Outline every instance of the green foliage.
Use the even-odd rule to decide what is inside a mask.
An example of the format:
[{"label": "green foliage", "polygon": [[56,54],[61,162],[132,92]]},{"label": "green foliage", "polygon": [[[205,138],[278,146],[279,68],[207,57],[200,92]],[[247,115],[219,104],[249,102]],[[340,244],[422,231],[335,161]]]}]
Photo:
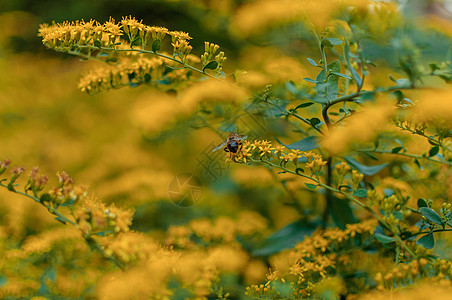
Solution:
[{"label": "green foliage", "polygon": [[[438,33],[438,20],[427,17],[420,26],[406,14],[403,7],[384,2],[333,1],[319,8],[313,1],[287,1],[283,7],[277,0],[215,3],[194,1],[150,1],[157,15],[168,17],[175,11],[175,19],[144,18],[166,26],[157,27],[130,16],[101,23],[83,21],[42,25],[38,31],[45,47],[63,53],[66,60],[14,53],[11,44],[23,24],[7,14],[2,24],[13,30],[0,34],[0,46],[4,46],[2,99],[8,100],[0,109],[5,154],[30,165],[40,165],[51,173],[61,168],[70,170],[78,180],[90,184],[90,195],[61,172],[50,190],[45,187],[47,177],[21,167],[9,167],[9,160],[0,161],[0,185],[6,194],[0,194],[0,249],[6,259],[0,269],[0,297],[11,299],[39,296],[51,299],[114,298],[124,299],[143,298],[253,299],[347,298],[377,292],[386,297],[394,290],[416,289],[424,280],[433,285],[451,280],[450,249],[452,225],[450,187],[452,158],[450,89],[451,73],[448,32]],[[68,88],[81,64],[66,58],[69,54],[97,65],[81,77],[79,87],[87,96]],[[90,18],[85,14],[69,20]],[[218,151],[211,150],[222,141]]]}]

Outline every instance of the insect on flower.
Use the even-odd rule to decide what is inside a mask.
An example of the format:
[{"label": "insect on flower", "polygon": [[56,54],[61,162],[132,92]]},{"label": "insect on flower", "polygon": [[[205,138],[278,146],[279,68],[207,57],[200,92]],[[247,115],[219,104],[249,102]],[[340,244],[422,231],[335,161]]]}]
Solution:
[{"label": "insect on flower", "polygon": [[229,135],[227,139],[212,150],[213,152],[219,150],[219,149],[224,147],[223,151],[236,154],[242,147],[242,141],[246,139],[248,137],[245,135],[240,135],[234,132]]}]

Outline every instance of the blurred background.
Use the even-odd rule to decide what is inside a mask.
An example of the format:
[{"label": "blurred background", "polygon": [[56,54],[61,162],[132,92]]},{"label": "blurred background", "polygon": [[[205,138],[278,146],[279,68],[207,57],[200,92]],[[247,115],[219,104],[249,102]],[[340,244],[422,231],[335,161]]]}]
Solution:
[{"label": "blurred background", "polygon": [[[301,78],[313,76],[316,72],[303,57],[319,57],[311,32],[299,24],[290,24],[284,27],[284,31],[272,26],[246,34],[237,33],[234,23],[240,16],[235,13],[242,6],[256,1],[223,0],[113,1],[25,1],[1,1],[0,6],[0,62],[1,66],[0,87],[1,156],[26,167],[38,166],[47,174],[54,174],[59,170],[66,170],[78,183],[88,185],[90,191],[102,200],[136,208],[135,229],[144,230],[160,228],[165,231],[170,224],[183,224],[193,218],[236,214],[237,210],[248,209],[258,212],[268,219],[272,228],[278,228],[300,217],[287,199],[291,197],[285,185],[295,190],[300,183],[291,182],[269,186],[275,179],[274,174],[263,168],[245,168],[224,162],[223,154],[212,156],[209,150],[240,125],[221,121],[206,128],[195,119],[151,135],[138,126],[134,112],[140,109],[141,101],[154,94],[147,87],[125,88],[88,96],[77,89],[80,74],[96,66],[99,62],[81,61],[75,57],[46,49],[37,35],[39,24],[56,22],[94,19],[102,23],[112,17],[117,20],[129,15],[143,20],[144,24],[161,26],[190,33],[195,54],[202,54],[204,40],[219,44],[228,58],[224,67],[227,74],[237,69],[259,72],[270,75],[275,95],[287,96],[286,83],[290,80],[300,86]],[[381,29],[380,39],[366,41],[366,55],[378,61],[380,70],[385,70],[398,59],[396,51],[416,52],[418,59],[443,59],[447,54],[449,43],[443,36],[444,32],[432,31],[419,32],[413,26],[399,46],[394,44],[394,31]],[[168,189],[176,175],[196,174],[196,182],[204,187],[196,205],[182,209],[169,201]],[[398,9],[415,21],[428,14],[450,19],[450,1],[401,1]],[[295,141],[284,123],[277,119],[260,125],[258,120],[246,120],[248,131],[252,128],[262,139],[277,135],[287,142]],[[27,205],[15,218],[22,219],[23,224],[34,224],[32,215],[44,213],[44,208]],[[388,78],[377,74],[369,79],[369,86],[391,82]],[[311,205],[313,195],[305,191],[296,197]],[[311,209],[314,213],[322,208],[315,202]],[[24,227],[22,233],[38,230]],[[13,197],[1,191],[1,198]],[[401,72],[396,68],[392,68],[393,75]],[[8,206],[8,201],[1,201],[0,206]],[[262,92],[266,86],[259,86],[257,92]],[[1,210],[6,217],[8,208]],[[425,47],[426,42],[436,47]],[[224,115],[233,113],[224,111]]]},{"label": "blurred background", "polygon": [[[82,92],[76,87],[81,75],[99,62],[81,61],[75,57],[46,49],[37,35],[39,24],[44,23],[94,19],[102,23],[111,17],[119,21],[124,16],[130,15],[148,25],[156,25],[187,32],[192,36],[193,53],[202,55],[205,40],[218,44],[228,57],[223,69],[228,74],[237,69],[264,73],[273,85],[274,95],[293,98],[287,90],[287,81],[303,88],[302,78],[315,76],[316,70],[306,61],[305,57],[319,58],[314,39],[307,29],[299,24],[289,24],[282,31],[277,27],[241,35],[233,25],[238,7],[254,1],[238,0],[181,0],[137,1],[101,0],[95,1],[5,0],[0,2],[0,159],[10,158],[14,165],[37,166],[55,182],[55,172],[65,170],[74,178],[76,183],[87,185],[91,193],[103,201],[136,210],[133,228],[159,238],[173,225],[187,224],[190,220],[202,218],[217,219],[220,215],[235,218],[242,211],[253,211],[263,217],[268,228],[260,233],[264,236],[301,218],[294,204],[294,200],[306,209],[305,215],[320,216],[323,204],[318,202],[316,193],[298,188],[305,182],[298,180],[288,180],[262,167],[248,167],[226,163],[224,153],[220,151],[213,155],[210,150],[224,139],[229,132],[246,126],[221,120],[208,126],[194,119],[163,129],[156,134],[147,132],[136,121],[136,113],[142,103],[156,94],[147,87],[127,88],[91,95]],[[397,77],[401,72],[399,67],[390,68],[398,59],[398,53],[413,51],[419,61],[442,60],[448,55],[450,43],[443,37],[452,34],[451,29],[420,31],[414,27],[407,27],[404,39],[394,39],[396,33],[383,30],[378,40],[365,41],[366,55],[377,62],[380,73],[369,76],[368,88],[390,82],[386,70]],[[63,226],[53,220],[44,207],[0,189],[0,224],[5,234],[15,236],[18,242],[37,232]],[[445,19],[451,18],[451,1],[400,1],[400,10],[415,22],[429,13]],[[285,123],[278,119],[271,119],[262,124],[255,120],[246,121],[247,130],[257,132],[258,138],[265,139],[277,135],[287,144],[298,140]],[[197,188],[195,193],[190,187],[184,187],[194,203],[176,206],[167,192],[174,190],[174,178],[189,178],[194,175],[190,182]],[[256,93],[264,92],[264,84],[257,87]],[[234,113],[223,111],[224,116]]]}]

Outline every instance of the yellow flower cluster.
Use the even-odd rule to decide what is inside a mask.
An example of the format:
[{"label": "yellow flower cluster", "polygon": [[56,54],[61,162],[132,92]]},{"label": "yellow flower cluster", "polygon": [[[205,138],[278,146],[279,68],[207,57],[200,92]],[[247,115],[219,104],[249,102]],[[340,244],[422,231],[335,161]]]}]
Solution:
[{"label": "yellow flower cluster", "polygon": [[236,162],[246,163],[250,161],[265,159],[269,161],[275,161],[285,168],[290,161],[296,169],[299,165],[300,159],[305,158],[306,162],[305,166],[310,169],[312,174],[319,175],[322,169],[326,164],[327,162],[323,160],[321,156],[310,151],[301,151],[297,149],[288,150],[285,146],[279,145],[272,146],[272,142],[265,140],[256,140],[252,141],[243,141],[242,145],[236,153],[229,152],[229,160],[233,160]]},{"label": "yellow flower cluster", "polygon": [[111,19],[103,24],[101,24],[93,20],[87,22],[83,21],[56,23],[50,25],[45,23],[40,25],[39,31],[38,35],[42,37],[42,41],[45,46],[58,51],[66,51],[75,45],[80,46],[94,46],[115,47],[115,45],[123,34],[120,24],[116,24],[114,19],[110,18]]},{"label": "yellow flower cluster", "polygon": [[167,33],[171,34],[168,29],[163,27],[149,26],[142,24],[142,20],[138,21],[130,16],[128,17],[123,17],[120,23],[121,23],[124,32],[128,37],[131,44],[138,37],[140,37],[143,50],[147,46],[150,41],[161,40],[164,38]]},{"label": "yellow flower cluster", "polygon": [[132,232],[127,232],[125,233],[121,233],[115,237],[111,237],[111,236],[101,240],[101,244],[105,250],[105,255],[108,257],[114,257],[125,264],[130,264],[135,263],[139,261],[144,261],[150,257],[151,253],[157,253],[161,251],[161,247],[156,242],[151,239],[140,233]]},{"label": "yellow flower cluster", "polygon": [[[14,253],[22,258],[24,258],[33,253],[44,253],[50,251],[54,244],[59,243],[67,242],[69,240],[76,240],[80,241],[80,233],[77,229],[69,227],[60,228],[51,230],[35,236],[28,238],[25,242],[22,247],[22,251]],[[84,244],[81,245],[84,246]]]},{"label": "yellow flower cluster", "polygon": [[439,300],[449,300],[452,293],[452,287],[449,283],[445,282],[432,282],[429,280],[418,281],[418,284],[407,287],[400,289],[395,290],[394,288],[382,291],[374,291],[362,296],[358,299],[367,300],[385,300],[389,299],[408,300],[416,299],[421,300],[428,300],[432,299]]},{"label": "yellow flower cluster", "polygon": [[92,93],[96,93],[129,85],[136,85],[144,83],[151,84],[161,79],[162,79],[166,64],[162,58],[155,57],[151,58],[139,57],[135,59],[130,58],[121,60],[121,63],[113,67],[102,67],[88,72],[81,77],[78,87],[83,92]]},{"label": "yellow flower cluster", "polygon": [[266,219],[254,212],[250,211],[244,211],[239,214],[236,220],[228,217],[220,217],[213,222],[207,219],[200,219],[191,221],[187,226],[173,226],[168,229],[168,237],[166,241],[166,245],[176,246],[182,248],[192,248],[196,246],[195,242],[191,239],[195,237],[202,240],[207,244],[216,243],[225,243],[227,244],[235,242],[236,236],[250,236],[254,234],[258,234],[260,235],[265,233],[267,226]]},{"label": "yellow flower cluster", "polygon": [[421,258],[406,264],[400,264],[392,269],[393,270],[385,274],[380,272],[376,274],[375,279],[377,283],[377,288],[380,290],[387,289],[391,290],[394,288],[394,284],[399,288],[412,284],[425,278],[427,278],[432,282],[437,282],[441,284],[445,284],[451,286],[452,270],[452,262],[442,259],[437,259],[431,263],[427,258]]},{"label": "yellow flower cluster", "polygon": [[302,258],[307,257],[313,257],[317,255],[333,248],[337,248],[347,241],[353,238],[358,234],[360,235],[373,234],[374,231],[377,224],[375,220],[369,220],[354,224],[347,224],[345,230],[335,229],[330,229],[326,230],[320,234],[314,235],[311,237],[306,237],[304,241],[296,245],[294,255],[296,257]]},{"label": "yellow flower cluster", "polygon": [[[177,59],[184,64],[188,61],[193,61],[190,54],[193,47],[188,43],[191,38],[187,33],[179,31],[171,31],[164,27],[150,26],[146,25],[132,17],[125,17],[117,24],[113,18],[103,24],[93,20],[88,22],[82,21],[47,24],[41,24],[38,35],[42,37],[43,44],[48,47],[57,51],[80,55],[86,58],[100,59],[100,54],[108,56],[107,62],[117,58],[115,56],[119,55],[118,50],[121,50],[121,54],[127,55],[127,50],[134,50],[133,47],[139,45],[144,52],[156,54],[158,51],[160,56],[172,60]],[[210,47],[211,43],[205,42],[207,51],[202,57],[202,59],[196,58],[195,61],[202,60],[203,68],[213,69],[220,75],[223,63],[226,59],[223,52],[216,53],[219,47],[218,44]],[[172,57],[162,53],[160,55],[161,44],[166,35],[171,36],[171,44],[173,47],[173,53]],[[128,42],[121,40],[122,36],[128,36]],[[148,46],[152,47],[150,51],[146,50]],[[213,65],[208,66],[209,63],[213,63]]]},{"label": "yellow flower cluster", "polygon": [[221,68],[222,65],[226,59],[226,58],[223,51],[221,51],[217,54],[216,54],[219,49],[219,46],[215,44],[207,42],[205,42],[205,51],[203,55],[201,56],[201,60],[203,67],[207,66],[209,62],[216,62],[219,67],[216,67],[216,70],[217,74],[220,74],[222,69]]},{"label": "yellow flower cluster", "polygon": [[131,260],[140,259],[140,263],[130,267],[126,271],[107,274],[100,282],[98,290],[98,299],[169,299],[172,293],[167,283],[170,279],[179,281],[196,299],[205,299],[211,293],[213,285],[216,281],[220,272],[239,273],[249,259],[247,254],[237,246],[214,246],[202,250],[187,252],[181,252],[164,249],[142,235],[127,233],[118,240],[119,244],[107,244],[107,252]]},{"label": "yellow flower cluster", "polygon": [[84,235],[88,236],[99,232],[103,235],[109,235],[113,233],[116,234],[122,232],[129,232],[129,227],[132,223],[133,211],[120,209],[112,205],[107,206],[106,204],[94,199],[85,199],[82,203],[74,209],[73,214],[77,222],[79,228]]},{"label": "yellow flower cluster", "polygon": [[194,111],[200,102],[240,103],[246,100],[248,96],[248,92],[244,89],[225,81],[221,81],[213,79],[210,79],[194,84],[182,92],[180,108],[183,112],[188,113]]},{"label": "yellow flower cluster", "polygon": [[[275,269],[267,275],[267,282],[264,284],[251,285],[247,289],[246,295],[256,297],[276,297],[280,296],[275,286],[275,282],[284,283],[287,281],[293,297],[311,297],[315,291],[322,290],[321,286],[324,284],[330,274],[334,274],[338,265],[345,266],[350,263],[347,255],[336,255],[335,250],[344,250],[351,246],[353,248],[357,246],[353,242],[357,240],[363,241],[368,237],[372,235],[378,222],[373,220],[369,220],[354,224],[348,224],[345,230],[335,229],[329,229],[310,237],[306,237],[302,242],[296,245],[293,250],[279,254],[274,263]],[[351,245],[347,242],[353,241]]]}]

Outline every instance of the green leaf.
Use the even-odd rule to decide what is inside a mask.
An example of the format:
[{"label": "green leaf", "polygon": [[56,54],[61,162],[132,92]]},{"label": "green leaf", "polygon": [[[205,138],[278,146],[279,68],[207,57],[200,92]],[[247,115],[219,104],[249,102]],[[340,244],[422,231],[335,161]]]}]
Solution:
[{"label": "green leaf", "polygon": [[316,85],[317,81],[314,80],[309,78],[303,78],[303,80],[304,80],[311,83],[315,83]]},{"label": "green leaf", "polygon": [[430,208],[426,207],[421,207],[419,210],[424,217],[431,222],[442,226],[444,225],[444,223],[442,219],[435,211]]},{"label": "green leaf", "polygon": [[394,211],[392,214],[394,215],[395,219],[400,221],[401,220],[403,219],[403,213],[400,211]]},{"label": "green leaf", "polygon": [[333,44],[327,39],[322,39],[321,44],[322,47],[333,47]]},{"label": "green leaf", "polygon": [[424,199],[420,198],[419,198],[417,202],[418,207],[420,208],[424,207],[428,207],[428,205],[426,201]]},{"label": "green leaf", "polygon": [[104,237],[110,235],[114,233],[113,230],[105,230],[107,231],[102,231],[94,233],[93,234],[95,235]]},{"label": "green leaf", "polygon": [[396,240],[392,237],[387,236],[380,233],[375,232],[374,235],[374,236],[377,240],[383,244],[387,244],[395,241]]},{"label": "green leaf", "polygon": [[295,172],[299,175],[302,173],[304,173],[304,169],[303,169],[299,167],[295,169]]},{"label": "green leaf", "polygon": [[385,163],[380,165],[374,165],[370,166],[364,165],[360,163],[351,157],[344,157],[347,162],[353,167],[357,170],[364,174],[369,176],[377,174],[380,171],[385,168],[388,164],[389,163]]},{"label": "green leaf", "polygon": [[295,107],[294,110],[295,111],[300,108],[303,108],[308,107],[314,104],[314,102],[304,102],[306,103],[302,103]]},{"label": "green leaf", "polygon": [[62,224],[66,224],[66,221],[61,218],[59,216],[55,218],[55,220],[62,223]]},{"label": "green leaf", "polygon": [[327,40],[333,45],[338,45],[342,44],[342,40],[341,40],[337,38],[326,38],[326,40]]},{"label": "green leaf", "polygon": [[441,145],[437,142],[433,140],[428,139],[427,141],[429,141],[427,142],[433,146],[437,146]]},{"label": "green leaf", "polygon": [[321,123],[320,119],[315,117],[313,118],[312,118],[309,120],[312,126],[315,126]]},{"label": "green leaf", "polygon": [[436,70],[438,70],[441,68],[436,64],[438,63],[433,62],[431,63],[429,63],[429,65],[432,73],[433,72]]},{"label": "green leaf", "polygon": [[95,41],[94,39],[94,46],[100,48],[102,45],[101,41],[96,39]]},{"label": "green leaf", "polygon": [[321,45],[323,47],[333,47],[334,45],[338,45],[342,43],[342,40],[335,38],[324,38],[323,40],[322,38]]},{"label": "green leaf", "polygon": [[311,190],[315,190],[317,186],[318,185],[307,183],[305,183],[306,187]]},{"label": "green leaf", "polygon": [[432,147],[429,152],[429,157],[436,156],[434,155],[438,154],[439,150],[439,147],[437,146],[433,147]]},{"label": "green leaf", "polygon": [[423,171],[423,168],[420,163],[418,159],[416,157],[414,161],[415,163],[421,171],[422,169]]},{"label": "green leaf", "polygon": [[40,203],[48,202],[52,202],[53,201],[53,197],[49,196],[51,195],[46,193],[44,194],[42,194],[39,199],[40,199]]},{"label": "green leaf", "polygon": [[396,147],[392,149],[391,152],[392,153],[396,153],[400,152],[403,148],[404,147]]},{"label": "green leaf", "polygon": [[339,228],[344,229],[345,229],[347,224],[356,223],[356,220],[351,209],[349,205],[349,201],[347,199],[343,199],[332,196],[332,199],[330,207],[330,214],[334,222]]},{"label": "green leaf", "polygon": [[7,186],[7,189],[12,192],[15,192],[14,184],[10,182]]},{"label": "green leaf", "polygon": [[362,188],[360,188],[358,189],[353,192],[353,196],[360,197],[362,198],[367,197],[367,190]]},{"label": "green leaf", "polygon": [[292,248],[298,243],[304,240],[305,236],[310,236],[315,229],[317,228],[317,224],[309,223],[304,220],[299,220],[286,226],[272,234],[268,237],[253,250],[251,252],[252,256],[267,256],[275,254],[283,250],[287,249]]},{"label": "green leaf", "polygon": [[434,246],[434,242],[435,244],[434,238],[432,233],[430,233],[423,236],[416,241],[416,244],[422,246],[427,249],[432,249]]},{"label": "green leaf", "polygon": [[154,53],[157,53],[161,48],[161,40],[159,39],[155,39],[152,44],[152,48],[151,48]]},{"label": "green leaf", "polygon": [[318,67],[322,67],[320,66],[313,60],[314,59],[308,58],[307,59],[311,65]]},{"label": "green leaf", "polygon": [[206,64],[203,68],[203,72],[207,69],[211,69],[213,70],[217,68],[218,66],[218,62],[216,61],[210,61],[210,62]]},{"label": "green leaf", "polygon": [[141,37],[136,37],[131,43],[130,45],[132,49],[133,46],[137,46],[141,45],[142,41]]},{"label": "green leaf", "polygon": [[326,79],[325,71],[323,68],[319,73],[316,78],[317,83],[315,89],[317,92],[318,97],[324,98],[328,101],[323,101],[324,103],[337,97],[337,90],[338,86],[339,76],[334,74],[335,73],[340,73],[340,63],[338,59],[328,64],[328,69],[332,74]]},{"label": "green leaf", "polygon": [[306,138],[305,138],[294,143],[287,145],[282,144],[287,148],[292,150],[309,151],[317,148],[320,146],[318,145],[319,137],[317,136],[311,136]]},{"label": "green leaf", "polygon": [[344,74],[335,72],[331,72],[331,74],[333,74],[350,80],[353,79],[348,76]]},{"label": "green leaf", "polygon": [[359,89],[362,87],[362,81],[359,75],[356,70],[352,67],[350,60],[350,56],[351,52],[347,39],[345,39],[344,50],[344,56],[346,60],[347,64],[348,67],[352,74],[352,76]]},{"label": "green leaf", "polygon": [[299,92],[298,89],[292,81],[286,81],[285,85],[287,90],[292,94],[292,95],[297,96]]}]

